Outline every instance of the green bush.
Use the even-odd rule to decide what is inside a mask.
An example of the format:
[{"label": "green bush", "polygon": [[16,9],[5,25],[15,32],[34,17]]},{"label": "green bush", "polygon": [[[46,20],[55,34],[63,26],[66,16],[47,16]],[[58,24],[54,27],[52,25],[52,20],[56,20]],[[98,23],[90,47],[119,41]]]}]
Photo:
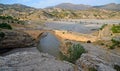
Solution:
[{"label": "green bush", "polygon": [[99,44],[102,45],[106,45],[103,43]]},{"label": "green bush", "polygon": [[12,28],[9,24],[5,23],[0,23],[0,28],[5,29],[12,29]]},{"label": "green bush", "polygon": [[113,25],[111,29],[113,33],[120,33],[120,25]]},{"label": "green bush", "polygon": [[120,41],[119,40],[111,39],[111,40],[114,44],[119,45],[120,43]]},{"label": "green bush", "polygon": [[82,48],[84,47],[79,44],[75,44],[73,45],[69,48],[67,53],[69,54],[67,55],[65,55],[61,53],[61,59],[64,60],[68,61],[72,63],[76,63],[74,62],[79,58],[81,57],[79,56],[83,55],[81,54],[86,52],[84,48]]},{"label": "green bush", "polygon": [[3,20],[7,18],[4,16],[0,16],[0,19],[4,19]]},{"label": "green bush", "polygon": [[89,71],[98,71],[93,67],[91,67],[90,69],[89,67]]},{"label": "green bush", "polygon": [[26,23],[23,21],[21,21],[12,17],[13,16],[0,16],[0,19],[4,20],[9,23],[15,23],[23,25]]},{"label": "green bush", "polygon": [[13,19],[13,17],[11,16],[0,16],[0,19],[4,19],[2,20],[9,19]]},{"label": "green bush", "polygon": [[111,39],[112,43],[112,45],[108,48],[113,49],[116,47],[119,47],[120,45],[120,40]]},{"label": "green bush", "polygon": [[113,45],[108,48],[110,49],[115,49],[115,45]]},{"label": "green bush", "polygon": [[116,71],[120,71],[120,66],[118,65],[114,65],[114,69],[116,69]]},{"label": "green bush", "polygon": [[5,18],[9,19],[13,19],[13,17],[12,16],[8,16]]},{"label": "green bush", "polygon": [[19,20],[18,19],[17,24],[25,25],[25,21],[21,21]]}]

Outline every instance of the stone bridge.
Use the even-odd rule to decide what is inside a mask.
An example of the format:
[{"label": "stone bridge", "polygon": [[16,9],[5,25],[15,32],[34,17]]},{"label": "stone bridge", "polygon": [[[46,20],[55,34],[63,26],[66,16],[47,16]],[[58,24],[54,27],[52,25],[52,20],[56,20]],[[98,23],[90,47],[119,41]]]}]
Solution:
[{"label": "stone bridge", "polygon": [[53,34],[54,35],[59,39],[61,40],[62,39],[66,39],[70,40],[79,41],[85,42],[89,41],[93,42],[97,40],[97,38],[98,37],[87,34],[76,33],[67,31],[55,30],[24,30],[24,32],[28,33],[30,35],[34,38],[38,40],[44,32],[48,32]]}]

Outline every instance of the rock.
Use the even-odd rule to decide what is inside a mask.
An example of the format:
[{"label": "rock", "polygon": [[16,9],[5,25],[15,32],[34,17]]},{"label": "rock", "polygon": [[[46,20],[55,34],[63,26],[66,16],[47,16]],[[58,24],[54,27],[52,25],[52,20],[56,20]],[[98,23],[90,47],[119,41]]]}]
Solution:
[{"label": "rock", "polygon": [[0,71],[74,71],[73,65],[71,63],[59,61],[54,58],[54,57],[47,54],[35,52],[29,52],[26,51],[22,52],[17,52],[13,54],[8,55],[3,57],[0,57]]},{"label": "rock", "polygon": [[37,47],[27,47],[23,48],[16,48],[6,52],[6,53],[1,54],[1,56],[5,56],[16,53],[17,52],[21,52],[21,53],[26,51],[29,52],[38,52],[39,54],[39,49],[38,51]]},{"label": "rock", "polygon": [[[93,68],[97,70],[98,71],[117,71],[114,69],[113,68],[111,64],[109,64],[103,60],[93,55],[86,53],[87,54],[82,54],[81,58],[77,60],[76,64],[78,67],[78,68],[79,71],[89,71],[90,68]],[[80,70],[79,69],[81,69],[82,67],[82,70]]]},{"label": "rock", "polygon": [[28,47],[34,45],[34,43],[35,43],[33,38],[27,34],[23,32],[12,30],[0,30],[1,33],[2,31],[5,35],[0,41],[0,48],[19,48]]},{"label": "rock", "polygon": [[109,66],[105,65],[101,63],[102,64],[97,65],[99,66],[97,70],[100,71],[117,71]]},{"label": "rock", "polygon": [[112,66],[116,65],[119,65],[120,67],[120,49],[119,48],[112,50],[107,49],[103,49],[101,46],[90,44],[85,43],[84,45],[83,43],[83,45],[85,49],[89,54],[97,57],[98,58],[103,60],[108,63],[114,65]]}]

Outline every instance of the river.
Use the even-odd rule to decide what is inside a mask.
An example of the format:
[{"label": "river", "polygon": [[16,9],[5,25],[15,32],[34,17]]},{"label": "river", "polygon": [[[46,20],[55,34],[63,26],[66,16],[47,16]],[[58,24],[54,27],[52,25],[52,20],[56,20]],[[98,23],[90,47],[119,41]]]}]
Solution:
[{"label": "river", "polygon": [[58,56],[60,51],[60,49],[59,48],[61,43],[60,42],[55,35],[54,35],[51,33],[47,32],[42,34],[42,38],[40,38],[39,45],[38,44],[38,49],[42,52],[50,54],[54,56]]}]

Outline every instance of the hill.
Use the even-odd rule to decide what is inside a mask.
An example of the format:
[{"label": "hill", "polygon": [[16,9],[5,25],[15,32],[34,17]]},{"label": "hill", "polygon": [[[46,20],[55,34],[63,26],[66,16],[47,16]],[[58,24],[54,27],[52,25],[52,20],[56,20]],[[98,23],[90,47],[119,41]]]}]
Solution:
[{"label": "hill", "polygon": [[6,4],[0,4],[0,10],[6,10],[13,9],[17,11],[24,12],[28,12],[34,10],[35,10],[35,8],[24,5],[20,4],[10,4],[12,5]]},{"label": "hill", "polygon": [[104,9],[109,10],[120,11],[120,4],[111,3],[109,4],[98,6],[94,6],[94,8]]},{"label": "hill", "polygon": [[[10,5],[6,4],[0,4],[0,16],[11,16],[17,18],[15,19],[24,20],[38,20],[43,19],[41,20],[52,19],[120,19],[120,12],[118,8],[120,8],[119,5],[120,4],[112,4],[100,6],[96,6],[92,7],[94,6],[85,5],[79,4],[81,5],[77,5],[69,3],[62,3],[64,4],[60,4],[54,7],[50,7],[43,9],[38,9],[31,7],[19,4],[14,4]],[[110,7],[111,6],[113,7]]]},{"label": "hill", "polygon": [[89,5],[77,4],[67,3],[63,3],[52,7],[47,7],[50,8],[59,8],[63,9],[76,10],[86,10],[91,8],[93,7]]},{"label": "hill", "polygon": [[93,6],[81,4],[77,4],[67,3],[62,3],[60,4],[55,6],[49,7],[47,8],[59,8],[63,9],[76,10],[82,10],[95,9],[93,8],[99,9],[112,10],[116,11],[120,11],[120,4],[111,3],[109,4],[97,6]]}]

